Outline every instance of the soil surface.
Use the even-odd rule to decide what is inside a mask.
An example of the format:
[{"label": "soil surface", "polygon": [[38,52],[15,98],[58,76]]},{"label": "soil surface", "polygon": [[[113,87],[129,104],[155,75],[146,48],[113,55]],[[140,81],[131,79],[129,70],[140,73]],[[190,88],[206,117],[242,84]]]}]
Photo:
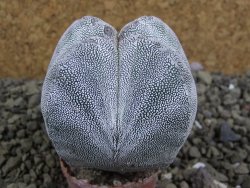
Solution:
[{"label": "soil surface", "polygon": [[[250,177],[249,173],[250,169],[250,73],[239,76],[227,76],[216,73],[211,74],[205,71],[193,72],[197,85],[198,99],[198,112],[190,135],[184,146],[179,153],[175,161],[167,168],[163,169],[159,176],[159,180],[157,188],[186,188],[190,187],[198,188],[202,187],[207,188],[223,188],[227,185],[229,188],[239,186],[246,188],[250,188]],[[62,175],[58,157],[46,134],[43,130],[44,124],[40,110],[40,96],[42,81],[36,80],[22,80],[0,79],[0,188],[16,188],[67,187],[65,179]],[[103,184],[107,183],[111,184],[115,181],[110,181],[110,177],[118,178],[118,174],[110,176],[110,174],[103,172],[91,172],[86,177],[83,173],[81,178],[85,178],[95,182],[98,176],[103,178],[98,183]],[[127,178],[131,178],[131,173]]]}]

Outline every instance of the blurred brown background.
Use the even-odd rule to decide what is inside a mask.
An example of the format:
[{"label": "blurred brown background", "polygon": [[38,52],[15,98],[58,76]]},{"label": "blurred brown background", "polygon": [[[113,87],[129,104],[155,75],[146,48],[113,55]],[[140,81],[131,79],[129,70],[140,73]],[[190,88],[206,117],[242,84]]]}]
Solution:
[{"label": "blurred brown background", "polygon": [[240,73],[250,70],[250,0],[190,0],[186,1],[182,0],[122,0],[118,1],[114,0],[64,0],[0,0],[0,77],[12,77],[43,78],[46,72],[48,64],[58,40],[65,30],[74,20],[86,15],[91,15],[96,16],[111,24],[119,30],[125,24],[143,15],[153,15],[161,18],[174,30],[179,38],[190,61],[197,61],[201,63],[210,71],[218,71],[226,73]]}]

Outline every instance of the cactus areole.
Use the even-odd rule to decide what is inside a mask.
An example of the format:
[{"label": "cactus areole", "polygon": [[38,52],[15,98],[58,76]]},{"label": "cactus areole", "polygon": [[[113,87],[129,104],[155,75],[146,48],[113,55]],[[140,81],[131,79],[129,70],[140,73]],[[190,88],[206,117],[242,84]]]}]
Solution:
[{"label": "cactus areole", "polygon": [[176,35],[165,23],[156,17],[144,16],[124,26],[119,33],[110,25],[96,17],[86,16],[74,22],[65,32],[58,43],[52,58],[44,81],[42,93],[41,106],[47,132],[59,156],[70,166],[121,172],[138,171],[159,168],[168,166],[175,158],[190,132],[197,111],[197,97],[195,85],[186,56]]}]

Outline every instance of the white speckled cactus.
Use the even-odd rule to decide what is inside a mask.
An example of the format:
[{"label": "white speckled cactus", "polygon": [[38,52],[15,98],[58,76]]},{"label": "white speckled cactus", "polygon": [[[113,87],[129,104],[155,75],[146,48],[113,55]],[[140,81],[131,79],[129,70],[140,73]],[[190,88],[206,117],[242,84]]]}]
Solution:
[{"label": "white speckled cactus", "polygon": [[188,135],[192,126],[196,114],[197,104],[197,97],[195,85],[188,62],[181,45],[173,31],[159,19],[154,17],[142,17],[126,25],[119,33],[110,25],[95,17],[86,16],[74,22],[66,31],[61,38],[56,48],[47,72],[43,87],[41,106],[47,132],[58,154],[70,165],[76,167],[85,167],[113,171],[136,171],[167,166],[173,161]]}]

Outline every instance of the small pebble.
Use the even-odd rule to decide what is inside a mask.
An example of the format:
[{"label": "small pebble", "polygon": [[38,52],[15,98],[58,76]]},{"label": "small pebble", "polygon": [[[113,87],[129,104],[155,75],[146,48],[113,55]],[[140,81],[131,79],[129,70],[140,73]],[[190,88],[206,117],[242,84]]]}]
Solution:
[{"label": "small pebble", "polygon": [[208,85],[210,85],[212,82],[212,77],[210,73],[208,72],[203,71],[199,71],[198,74],[198,78],[202,81]]},{"label": "small pebble", "polygon": [[193,146],[189,149],[189,156],[193,158],[200,158],[201,156],[201,155],[197,147]]},{"label": "small pebble", "polygon": [[248,165],[245,163],[239,163],[241,164],[234,168],[236,169],[234,170],[236,174],[248,174],[249,172]]},{"label": "small pebble", "polygon": [[220,140],[223,142],[236,141],[240,140],[241,136],[235,133],[230,127],[227,123],[223,123],[221,126],[220,135]]},{"label": "small pebble", "polygon": [[168,184],[164,187],[167,188],[177,188],[177,186],[175,184],[171,183]]},{"label": "small pebble", "polygon": [[21,161],[21,157],[17,156],[18,157],[10,157],[7,161],[5,165],[3,166],[2,170],[4,174],[7,174],[8,173],[19,165]]},{"label": "small pebble", "polygon": [[187,182],[186,181],[182,181],[180,184],[180,188],[189,188],[189,186]]}]

